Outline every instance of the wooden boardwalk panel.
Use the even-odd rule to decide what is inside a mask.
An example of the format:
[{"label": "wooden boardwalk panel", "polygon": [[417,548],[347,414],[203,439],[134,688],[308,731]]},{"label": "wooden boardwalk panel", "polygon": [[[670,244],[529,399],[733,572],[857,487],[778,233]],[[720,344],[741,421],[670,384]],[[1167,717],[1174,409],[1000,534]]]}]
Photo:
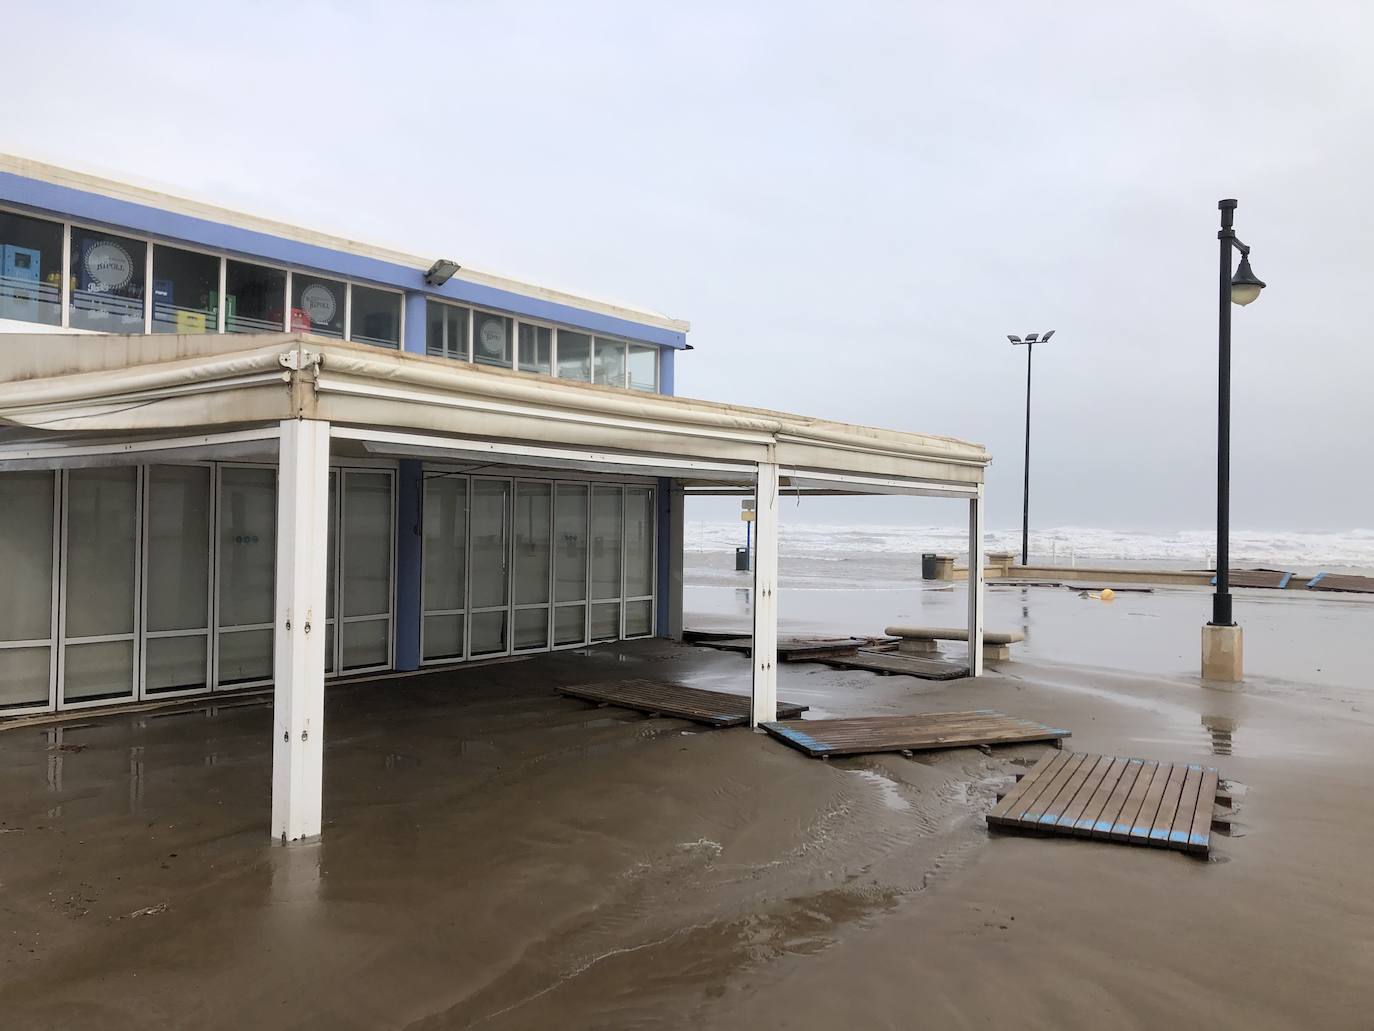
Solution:
[{"label": "wooden boardwalk panel", "polygon": [[[715,727],[726,727],[748,724],[752,699],[745,695],[694,688],[676,683],[636,679],[627,679],[586,685],[561,686],[556,689],[560,694],[599,704],[609,704],[650,714],[682,718]],[[807,706],[781,701],[777,703],[778,715],[793,719],[806,710]]]},{"label": "wooden boardwalk panel", "polygon": [[849,653],[819,654],[809,657],[813,660],[837,668],[862,670],[887,675],[908,675],[923,679],[940,681],[965,678],[970,674],[967,665],[943,660],[903,654],[896,652],[866,648]]},{"label": "wooden boardwalk panel", "polygon": [[1374,593],[1374,577],[1349,574],[1332,574],[1322,572],[1307,583],[1307,589],[1323,591],[1363,593]]},{"label": "wooden boardwalk panel", "polygon": [[1205,856],[1210,848],[1211,820],[1219,783],[1218,770],[1197,764],[1144,761],[1133,758],[1062,752],[1044,756],[997,804],[987,816],[989,825],[997,829],[1048,832],[1169,848]]},{"label": "wooden boardwalk panel", "polygon": [[778,739],[815,757],[954,748],[985,744],[999,744],[1063,740],[1071,732],[988,710],[973,711],[823,720],[793,720],[762,724],[765,730]]}]

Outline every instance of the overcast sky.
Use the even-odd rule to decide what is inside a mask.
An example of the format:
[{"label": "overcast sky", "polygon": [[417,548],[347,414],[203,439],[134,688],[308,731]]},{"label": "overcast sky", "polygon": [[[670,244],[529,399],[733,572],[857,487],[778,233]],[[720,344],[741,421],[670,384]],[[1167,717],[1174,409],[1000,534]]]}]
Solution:
[{"label": "overcast sky", "polygon": [[[555,286],[636,303],[692,320],[694,352],[679,356],[677,392],[889,427],[961,436],[991,447],[990,525],[1019,522],[1025,355],[1005,334],[1058,331],[1036,354],[1032,516],[1037,524],[1178,530],[1210,526],[1214,505],[1217,199],[1239,197],[1237,228],[1268,291],[1250,308],[1235,309],[1233,525],[1256,530],[1374,527],[1374,347],[1370,342],[1374,161],[1374,18],[1361,3],[951,4],[505,3],[476,4],[133,4],[76,17],[68,7],[7,4],[3,151],[161,181],[207,200]],[[808,507],[810,519],[923,520],[936,510],[886,499]]]}]

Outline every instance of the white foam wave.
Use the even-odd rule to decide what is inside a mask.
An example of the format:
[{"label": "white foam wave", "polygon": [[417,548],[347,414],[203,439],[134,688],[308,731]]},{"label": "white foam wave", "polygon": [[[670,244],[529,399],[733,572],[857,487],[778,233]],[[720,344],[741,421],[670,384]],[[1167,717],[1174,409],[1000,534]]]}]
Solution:
[{"label": "white foam wave", "polygon": [[[1168,532],[1120,530],[1086,527],[1059,527],[1031,531],[1030,546],[1033,560],[1083,564],[1098,561],[1154,562],[1208,568],[1215,557],[1215,531],[1191,530]],[[786,557],[835,558],[868,555],[917,555],[926,552],[963,556],[967,547],[965,533],[958,528],[879,525],[837,526],[783,522],[780,547]],[[1374,529],[1329,532],[1233,531],[1230,539],[1231,565],[1269,565],[1283,567],[1374,567]],[[731,552],[743,543],[743,525],[738,522],[690,522],[685,526],[685,544],[688,552]],[[989,531],[984,547],[993,551],[1020,551],[1020,528]]]}]

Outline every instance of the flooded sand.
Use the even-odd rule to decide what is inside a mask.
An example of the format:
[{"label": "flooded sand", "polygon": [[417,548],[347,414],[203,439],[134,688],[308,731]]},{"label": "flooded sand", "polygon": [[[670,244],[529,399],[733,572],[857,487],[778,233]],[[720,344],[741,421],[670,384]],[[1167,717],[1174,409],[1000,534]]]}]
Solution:
[{"label": "flooded sand", "polygon": [[618,677],[676,677],[701,687],[747,690],[746,658],[659,641],[330,690],[323,839],[315,845],[267,846],[270,709],[258,703],[164,715],[136,714],[0,732],[0,1010],[8,1027],[594,1028],[1156,1026],[1182,1019],[1251,1027],[1367,1027],[1374,1000],[1374,822],[1366,794],[1374,771],[1369,691],[1210,690],[1183,678],[1148,678],[1028,659],[974,682],[934,683],[798,664],[781,667],[780,694],[825,715],[990,707],[1073,728],[1073,748],[1217,763],[1242,789],[1237,837],[1216,839],[1213,861],[1095,843],[989,835],[982,818],[1010,773],[1033,762],[1043,746],[815,762],[748,730],[713,731],[556,697],[552,685]]}]

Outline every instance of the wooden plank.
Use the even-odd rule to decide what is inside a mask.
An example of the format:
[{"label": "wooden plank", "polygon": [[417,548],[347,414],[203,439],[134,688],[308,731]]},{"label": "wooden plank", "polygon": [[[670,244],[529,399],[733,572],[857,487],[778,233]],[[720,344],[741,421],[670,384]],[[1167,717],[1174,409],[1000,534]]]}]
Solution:
[{"label": "wooden plank", "polygon": [[1216,796],[1219,776],[1216,768],[1205,768],[1200,786],[1198,803],[1196,807],[1186,846],[1188,851],[1206,855],[1209,851],[1213,800]]},{"label": "wooden plank", "polygon": [[1145,764],[1142,760],[1130,758],[1117,783],[1091,828],[1090,836],[1096,838],[1105,838],[1110,834],[1117,819],[1124,807]]},{"label": "wooden plank", "polygon": [[1067,780],[1054,800],[1047,806],[1037,822],[1043,825],[1057,825],[1060,818],[1064,815],[1083,785],[1095,769],[1101,757],[1093,755],[1085,755],[1079,766],[1071,777]]},{"label": "wooden plank", "polygon": [[1109,765],[1094,791],[1070,828],[1073,833],[1088,836],[1109,800],[1130,760],[1124,757],[1111,757]]},{"label": "wooden plank", "polygon": [[1017,815],[1020,822],[1032,824],[1038,824],[1040,818],[1052,803],[1069,779],[1082,763],[1085,757],[1083,753],[1073,753],[1070,758],[1034,799],[1029,800],[1023,810]]},{"label": "wooden plank", "polygon": [[1322,591],[1362,593],[1374,593],[1374,577],[1349,574],[1337,574],[1321,573],[1306,584],[1308,589]]},{"label": "wooden plank", "polygon": [[1166,785],[1148,835],[1149,843],[1153,845],[1167,842],[1169,833],[1181,799],[1182,790],[1187,774],[1187,764],[1172,764]]},{"label": "wooden plank", "polygon": [[884,674],[907,675],[922,679],[939,681],[966,678],[968,674],[968,665],[892,652],[856,652],[852,654],[836,654],[816,655],[813,660],[835,668],[860,670]]},{"label": "wooden plank", "polygon": [[1203,768],[1198,764],[1189,764],[1174,819],[1167,830],[1166,841],[1171,845],[1186,845],[1188,836],[1198,805],[1200,788],[1203,776]]},{"label": "wooden plank", "polygon": [[1145,793],[1140,809],[1133,822],[1126,838],[1133,843],[1140,844],[1147,843],[1154,819],[1170,775],[1173,769],[1173,763],[1160,762]]},{"label": "wooden plank", "polygon": [[1084,779],[1074,797],[1055,822],[1058,826],[1071,830],[1075,825],[1113,763],[1113,756],[1099,756],[1094,767]]},{"label": "wooden plank", "polygon": [[[751,698],[745,695],[694,688],[677,683],[634,679],[557,687],[558,693],[597,704],[609,704],[654,715],[662,715],[685,719],[715,727],[739,726],[748,722]],[[779,714],[792,718],[799,716],[808,707],[780,700],[778,706]]]},{"label": "wooden plank", "polygon": [[1046,791],[1068,764],[1074,761],[1075,753],[1060,751],[1055,753],[1051,762],[1044,767],[1036,777],[1027,779],[1028,785],[1011,804],[1003,808],[997,819],[993,821],[996,826],[1020,826],[1025,811]]},{"label": "wooden plank", "polygon": [[1046,751],[1033,767],[1023,775],[997,803],[988,815],[989,822],[999,821],[1025,792],[1034,788],[1038,778],[1067,758],[1063,751]]},{"label": "wooden plank", "polygon": [[828,720],[790,720],[764,724],[764,729],[776,738],[813,756],[834,756],[964,747],[981,744],[1018,743],[1060,740],[1071,733],[1065,728],[1056,728],[990,711],[978,711]]},{"label": "wooden plank", "polygon": [[1112,828],[1108,833],[1108,837],[1113,840],[1127,840],[1138,816],[1146,794],[1159,766],[1157,761],[1151,760],[1144,763],[1142,768],[1138,773],[1132,788],[1114,822]]}]

